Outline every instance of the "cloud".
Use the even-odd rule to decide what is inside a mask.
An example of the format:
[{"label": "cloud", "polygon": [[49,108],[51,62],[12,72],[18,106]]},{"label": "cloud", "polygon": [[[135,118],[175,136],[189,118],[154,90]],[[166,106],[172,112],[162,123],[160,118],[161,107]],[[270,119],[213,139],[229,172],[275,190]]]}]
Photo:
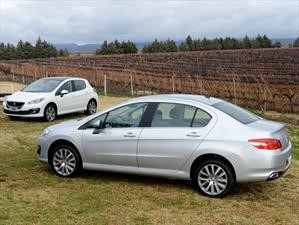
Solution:
[{"label": "cloud", "polygon": [[205,0],[191,1],[183,0],[179,1],[167,0],[142,1],[132,0],[81,0],[77,1],[65,0],[0,0],[0,41],[16,43],[19,39],[27,40],[34,42],[38,36],[55,43],[75,42],[80,43],[100,43],[105,40],[114,40],[112,39],[139,41],[151,41],[155,38],[162,39],[170,38],[178,40],[185,38],[188,34],[201,38],[206,37],[210,38],[224,36],[242,37],[246,35],[255,36],[260,33],[275,38],[299,36],[299,14],[298,1],[294,0],[266,0],[244,1]]}]

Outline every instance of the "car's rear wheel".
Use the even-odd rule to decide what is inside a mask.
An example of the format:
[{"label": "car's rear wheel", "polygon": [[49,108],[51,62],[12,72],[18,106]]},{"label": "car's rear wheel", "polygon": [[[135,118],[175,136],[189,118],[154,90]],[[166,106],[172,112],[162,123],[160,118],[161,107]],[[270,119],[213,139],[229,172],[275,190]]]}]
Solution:
[{"label": "car's rear wheel", "polygon": [[219,198],[225,197],[231,191],[235,185],[235,181],[232,169],[224,162],[219,160],[214,159],[212,160],[208,160],[203,162],[199,164],[195,173],[193,180],[199,191],[202,194],[210,197]]},{"label": "car's rear wheel", "polygon": [[88,102],[87,107],[86,114],[91,115],[95,113],[96,113],[97,109],[97,102],[93,99],[92,99]]},{"label": "car's rear wheel", "polygon": [[58,176],[65,177],[73,177],[77,175],[81,170],[81,161],[77,151],[70,146],[66,145],[64,145],[56,147],[51,155],[52,155],[50,163],[53,170]]},{"label": "car's rear wheel", "polygon": [[49,122],[53,121],[56,117],[57,116],[57,112],[56,107],[52,104],[50,104],[46,106],[44,112],[44,120]]}]

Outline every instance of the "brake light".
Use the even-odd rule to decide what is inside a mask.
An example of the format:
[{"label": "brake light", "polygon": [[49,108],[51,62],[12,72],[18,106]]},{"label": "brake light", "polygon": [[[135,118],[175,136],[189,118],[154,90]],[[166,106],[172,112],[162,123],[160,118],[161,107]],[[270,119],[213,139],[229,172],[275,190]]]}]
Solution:
[{"label": "brake light", "polygon": [[265,150],[276,150],[281,148],[282,147],[281,143],[278,139],[270,138],[264,138],[260,139],[251,139],[247,141],[255,147],[255,148]]}]

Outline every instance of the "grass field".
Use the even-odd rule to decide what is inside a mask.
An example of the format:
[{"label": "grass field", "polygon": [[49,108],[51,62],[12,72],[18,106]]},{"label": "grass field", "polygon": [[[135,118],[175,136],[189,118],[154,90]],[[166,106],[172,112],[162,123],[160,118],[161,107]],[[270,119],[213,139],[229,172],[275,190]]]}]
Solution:
[{"label": "grass field", "polygon": [[[38,120],[23,120],[11,121],[0,112],[0,224],[95,224],[109,224],[113,225],[124,224],[250,224],[299,224],[299,161],[294,159],[290,169],[282,178],[271,182],[238,185],[232,194],[223,199],[213,199],[204,197],[198,194],[189,181],[182,181],[111,173],[84,171],[80,177],[69,179],[65,179],[55,176],[47,165],[40,163],[37,159],[36,149],[37,139],[41,131],[49,125],[73,118],[84,116],[83,114],[76,114],[60,117],[53,123],[45,123]],[[269,117],[287,122],[294,145],[294,158],[299,159],[299,133],[298,116],[288,115],[282,117],[272,112]],[[102,97],[101,108],[127,99],[118,97]]]}]

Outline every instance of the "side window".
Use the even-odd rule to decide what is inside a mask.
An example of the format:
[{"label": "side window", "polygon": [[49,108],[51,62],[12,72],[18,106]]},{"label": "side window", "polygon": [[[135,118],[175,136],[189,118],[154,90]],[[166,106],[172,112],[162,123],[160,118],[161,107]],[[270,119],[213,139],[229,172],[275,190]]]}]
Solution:
[{"label": "side window", "polygon": [[67,90],[68,92],[72,92],[72,82],[70,81],[68,81],[62,85],[58,90],[56,93],[56,95],[60,95],[61,91],[63,90]]},{"label": "side window", "polygon": [[154,115],[151,127],[190,127],[196,109],[195,107],[182,104],[168,103],[160,103]]},{"label": "side window", "polygon": [[84,81],[82,80],[75,80],[73,81],[74,87],[74,91],[78,91],[82,90],[86,88],[86,85]]},{"label": "side window", "polygon": [[203,127],[207,125],[210,121],[212,117],[206,112],[200,109],[197,109],[196,113],[193,120],[192,127]]},{"label": "side window", "polygon": [[97,117],[96,117],[93,119],[89,121],[87,126],[88,128],[92,128],[96,126],[97,124],[98,126],[101,120],[103,124],[107,115],[107,113],[101,115]]},{"label": "side window", "polygon": [[118,108],[109,112],[105,122],[106,127],[109,128],[113,128],[132,127],[138,127],[141,121],[143,115],[145,111],[148,104],[146,103],[135,103]]}]

